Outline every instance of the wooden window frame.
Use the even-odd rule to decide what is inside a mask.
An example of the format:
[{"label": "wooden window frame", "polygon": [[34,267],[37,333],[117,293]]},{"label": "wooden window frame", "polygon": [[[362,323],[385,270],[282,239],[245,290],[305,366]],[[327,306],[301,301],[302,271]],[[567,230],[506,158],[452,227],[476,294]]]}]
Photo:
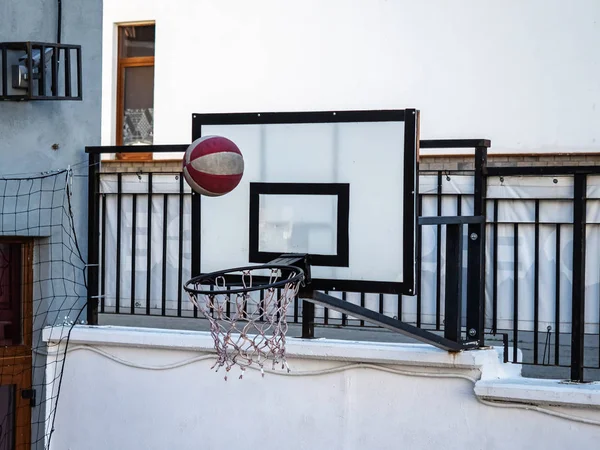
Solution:
[{"label": "wooden window frame", "polygon": [[[123,146],[123,130],[125,98],[124,94],[125,86],[125,72],[127,68],[138,67],[154,67],[155,63],[155,56],[137,57],[122,57],[121,28],[124,27],[150,26],[156,24],[153,22],[140,22],[142,23],[122,24],[117,25],[117,46],[118,50],[117,77],[117,93],[116,106],[117,110],[116,125],[116,146]],[[149,152],[141,153],[116,153],[116,159],[123,160],[147,161],[153,159],[153,154]]]},{"label": "wooden window frame", "polygon": [[[31,444],[31,402],[21,394],[23,390],[28,390],[32,388],[32,365],[33,303],[33,249],[34,243],[32,238],[0,237],[0,244],[17,244],[21,246],[21,302],[22,306],[21,321],[22,342],[18,345],[1,347],[0,354],[0,385],[11,385],[15,387],[14,392],[15,421],[14,436],[15,448],[28,448]],[[1,368],[10,366],[11,370],[1,370]]]}]

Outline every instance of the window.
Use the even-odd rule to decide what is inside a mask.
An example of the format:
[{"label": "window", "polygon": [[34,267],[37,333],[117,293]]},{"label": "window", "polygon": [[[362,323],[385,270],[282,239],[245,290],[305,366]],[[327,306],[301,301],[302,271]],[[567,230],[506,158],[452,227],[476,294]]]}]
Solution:
[{"label": "window", "polygon": [[[153,123],[155,28],[155,24],[142,24],[139,25],[118,26],[118,63],[117,86],[117,133],[116,145],[153,145]],[[117,159],[152,159],[152,153],[117,153]]]},{"label": "window", "polygon": [[0,237],[0,346],[2,350],[0,354],[0,418],[4,418],[4,422],[0,428],[0,450],[9,450],[15,448],[28,448],[31,444],[31,411],[30,402],[24,393],[32,388],[32,322],[33,304],[32,300],[33,272],[32,268],[33,254],[33,241],[28,239]]}]

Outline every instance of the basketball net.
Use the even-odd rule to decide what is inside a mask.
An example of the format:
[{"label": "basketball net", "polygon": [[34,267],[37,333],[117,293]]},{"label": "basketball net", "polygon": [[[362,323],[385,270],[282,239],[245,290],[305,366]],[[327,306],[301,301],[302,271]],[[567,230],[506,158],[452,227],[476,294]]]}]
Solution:
[{"label": "basketball net", "polygon": [[[259,269],[265,270],[265,266],[254,268],[247,268],[236,275],[228,274],[226,279],[225,272],[211,279],[215,282],[210,285],[210,291],[202,290],[208,284],[207,279],[211,275],[190,280],[186,286],[191,301],[210,323],[210,331],[215,343],[217,362],[210,368],[217,371],[224,366],[226,371],[225,378],[234,366],[240,367],[241,371],[239,378],[243,378],[246,368],[256,365],[264,378],[264,365],[271,360],[273,371],[278,363],[289,372],[290,370],[286,360],[285,339],[288,328],[286,316],[288,307],[297,296],[303,274],[301,270],[294,268],[289,269],[289,276],[284,278],[281,268],[267,268],[270,272],[267,284],[254,284],[253,272]],[[227,279],[233,285],[227,286]]]}]

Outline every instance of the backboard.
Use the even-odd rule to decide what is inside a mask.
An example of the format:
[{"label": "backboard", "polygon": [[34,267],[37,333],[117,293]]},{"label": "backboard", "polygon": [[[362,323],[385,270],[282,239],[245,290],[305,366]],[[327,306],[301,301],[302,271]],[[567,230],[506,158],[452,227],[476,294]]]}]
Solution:
[{"label": "backboard", "polygon": [[192,271],[197,274],[270,261],[285,253],[307,253],[311,255],[313,284],[316,290],[391,293],[412,295],[415,291],[415,249],[418,135],[418,110],[403,110],[266,113],[193,114],[193,140],[209,135],[223,136],[235,142],[243,154],[245,171],[241,182],[233,191],[221,197],[210,198],[194,194],[192,204],[193,223],[200,223],[200,230],[193,229],[192,244],[201,256],[192,266]]}]

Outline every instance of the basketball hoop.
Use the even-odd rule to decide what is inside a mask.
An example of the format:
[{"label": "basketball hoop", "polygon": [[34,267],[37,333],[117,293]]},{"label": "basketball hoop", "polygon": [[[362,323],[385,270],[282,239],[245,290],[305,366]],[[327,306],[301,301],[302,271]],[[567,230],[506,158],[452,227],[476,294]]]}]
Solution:
[{"label": "basketball hoop", "polygon": [[241,380],[247,367],[258,365],[264,378],[264,362],[271,360],[273,370],[277,364],[290,371],[286,361],[285,346],[285,338],[288,327],[286,314],[288,306],[297,296],[299,288],[305,277],[304,271],[298,267],[285,265],[269,264],[265,265],[242,267],[204,274],[193,278],[183,286],[195,306],[208,319],[217,354],[217,361],[211,368],[226,366],[225,380],[232,367],[236,365],[241,368]]}]

